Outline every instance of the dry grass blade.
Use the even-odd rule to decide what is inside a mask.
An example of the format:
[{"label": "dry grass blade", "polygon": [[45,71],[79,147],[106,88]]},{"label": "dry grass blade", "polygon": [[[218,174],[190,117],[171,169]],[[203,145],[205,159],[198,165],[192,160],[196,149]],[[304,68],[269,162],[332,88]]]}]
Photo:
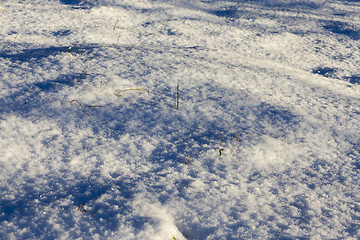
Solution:
[{"label": "dry grass blade", "polygon": [[346,181],[345,181],[341,189],[343,189],[346,183]]},{"label": "dry grass blade", "polygon": [[135,44],[125,49],[125,51],[129,51],[130,50],[137,45],[135,45]]},{"label": "dry grass blade", "polygon": [[110,80],[105,81],[107,82],[102,83],[102,78],[100,84],[99,88],[96,89],[94,93],[95,93],[100,89],[101,89],[102,86],[106,84],[104,83],[106,83]]},{"label": "dry grass blade", "polygon": [[144,87],[138,87],[140,88],[135,88],[122,90],[115,93],[116,97],[117,96],[121,95],[119,94],[126,91],[131,91],[144,90],[148,90],[146,91],[150,92],[148,88]]},{"label": "dry grass blade", "polygon": [[119,20],[117,20],[113,28],[114,31]]},{"label": "dry grass blade", "polygon": [[117,46],[119,41],[120,35],[119,33],[116,45]]},{"label": "dry grass blade", "polygon": [[185,157],[185,164],[191,163],[190,162],[190,151],[189,149],[189,153],[188,157]]},{"label": "dry grass blade", "polygon": [[239,141],[240,133],[238,135],[238,139],[236,144],[233,150],[230,155],[230,157],[231,157]]},{"label": "dry grass blade", "polygon": [[[67,52],[68,53],[70,53],[70,51],[74,46],[69,45]],[[85,69],[86,69],[86,68],[85,67]],[[85,71],[85,70],[84,69],[84,71]]]},{"label": "dry grass blade", "polygon": [[75,101],[78,102],[78,103],[86,114],[89,115],[84,109],[84,108],[81,103],[77,100],[72,100],[70,103],[70,104]]}]

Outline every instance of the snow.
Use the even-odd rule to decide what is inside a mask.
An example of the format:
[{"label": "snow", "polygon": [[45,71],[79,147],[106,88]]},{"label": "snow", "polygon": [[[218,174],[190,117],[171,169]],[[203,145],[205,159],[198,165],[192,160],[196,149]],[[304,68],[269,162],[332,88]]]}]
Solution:
[{"label": "snow", "polygon": [[[360,199],[358,174],[360,170],[359,73],[360,5],[358,1],[322,0],[231,1],[211,0],[88,0],[32,1],[11,0],[0,2],[0,39],[0,107],[0,239],[152,239],[156,240],[213,239],[357,239],[360,229]],[[179,105],[177,110],[177,86],[179,86]]]}]

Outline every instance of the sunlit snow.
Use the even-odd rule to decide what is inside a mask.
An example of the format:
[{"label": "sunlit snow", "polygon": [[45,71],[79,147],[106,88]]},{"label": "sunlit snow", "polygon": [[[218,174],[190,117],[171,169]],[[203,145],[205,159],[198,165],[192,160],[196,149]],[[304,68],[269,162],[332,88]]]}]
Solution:
[{"label": "sunlit snow", "polygon": [[360,109],[359,105],[360,85],[360,1],[354,0],[168,0],[38,0],[34,1],[8,0],[0,3],[0,239],[114,239],[185,240],[220,239],[357,239],[360,233],[360,196],[358,175],[360,171]]}]

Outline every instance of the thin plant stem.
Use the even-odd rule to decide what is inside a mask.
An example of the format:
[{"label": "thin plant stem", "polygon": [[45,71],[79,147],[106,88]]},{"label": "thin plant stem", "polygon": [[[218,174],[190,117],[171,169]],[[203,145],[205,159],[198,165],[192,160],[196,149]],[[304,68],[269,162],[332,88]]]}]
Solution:
[{"label": "thin plant stem", "polygon": [[117,46],[119,41],[120,35],[119,33],[116,45]]},{"label": "thin plant stem", "polygon": [[80,83],[81,78],[85,72],[88,67],[87,65],[84,70],[82,72],[80,76],[76,85],[76,89],[77,88],[79,81]]},{"label": "thin plant stem", "polygon": [[69,45],[69,47],[67,51],[68,54],[70,51],[74,46]]},{"label": "thin plant stem", "polygon": [[45,49],[48,51],[49,55],[52,55],[49,49],[47,48]]},{"label": "thin plant stem", "polygon": [[140,88],[135,88],[122,90],[115,93],[116,96],[119,96],[121,92],[129,91],[142,90],[148,90],[146,91],[150,92],[148,88],[144,87],[138,87]]},{"label": "thin plant stem", "polygon": [[[75,101],[78,102],[84,112],[88,115],[91,115],[87,113],[81,103],[77,100],[72,100],[70,103],[70,104]],[[85,107],[91,108],[98,107],[104,107],[106,106],[96,105],[89,105]]]},{"label": "thin plant stem", "polygon": [[119,20],[117,18],[117,20],[113,28],[114,31]]},{"label": "thin plant stem", "polygon": [[125,51],[129,51],[130,50],[137,45],[135,45],[135,44],[125,49]]},{"label": "thin plant stem", "polygon": [[190,162],[190,151],[189,149],[189,153],[188,157],[185,157],[185,164],[191,163]]},{"label": "thin plant stem", "polygon": [[230,155],[230,157],[231,157],[239,141],[240,133],[238,133],[238,139],[234,148]]},{"label": "thin plant stem", "polygon": [[341,189],[343,189],[346,183],[346,181],[345,181]]},{"label": "thin plant stem", "polygon": [[88,115],[89,115],[85,110],[81,103],[77,100],[72,100],[70,103],[70,104],[75,101],[78,102],[78,103],[81,107],[85,114],[86,113]]},{"label": "thin plant stem", "polygon": [[93,93],[97,93],[95,92],[98,91],[100,88],[101,90],[101,88],[105,83],[109,81],[108,79],[106,82],[102,83],[102,78],[101,81],[99,88],[95,89],[97,90]]}]

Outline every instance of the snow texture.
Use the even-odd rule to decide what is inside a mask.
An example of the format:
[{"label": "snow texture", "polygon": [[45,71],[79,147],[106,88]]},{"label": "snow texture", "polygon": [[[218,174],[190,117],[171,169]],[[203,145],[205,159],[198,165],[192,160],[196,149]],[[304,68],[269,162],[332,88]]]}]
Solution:
[{"label": "snow texture", "polygon": [[250,239],[358,239],[360,226],[360,197],[358,176],[360,169],[359,82],[360,1],[334,0],[104,0],[9,0],[0,2],[0,162],[0,239],[149,239],[153,240]]}]

